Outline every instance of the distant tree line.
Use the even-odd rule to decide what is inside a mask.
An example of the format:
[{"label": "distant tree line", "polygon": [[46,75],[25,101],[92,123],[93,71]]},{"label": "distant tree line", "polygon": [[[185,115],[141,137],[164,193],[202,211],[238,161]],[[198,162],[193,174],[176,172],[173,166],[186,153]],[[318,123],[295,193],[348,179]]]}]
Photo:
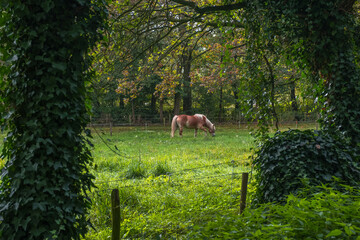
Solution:
[{"label": "distant tree line", "polygon": [[212,116],[220,122],[238,118],[251,121],[266,118],[266,124],[272,122],[277,123],[279,119],[278,115],[287,115],[290,120],[304,120],[304,114],[316,115],[319,111],[317,97],[314,93],[314,83],[309,77],[309,72],[305,69],[301,69],[283,54],[291,47],[284,47],[282,39],[274,37],[272,41],[268,41],[262,21],[263,16],[254,9],[247,13],[243,13],[244,4],[230,4],[225,7],[200,8],[194,3],[186,1],[116,1],[109,6],[110,16],[110,27],[106,39],[93,53],[96,60],[93,66],[97,73],[96,78],[91,85],[92,91],[91,95],[93,115],[94,119],[103,119],[110,116],[115,119],[123,118],[135,122],[146,116],[161,120],[173,114],[190,114],[201,113]]}]

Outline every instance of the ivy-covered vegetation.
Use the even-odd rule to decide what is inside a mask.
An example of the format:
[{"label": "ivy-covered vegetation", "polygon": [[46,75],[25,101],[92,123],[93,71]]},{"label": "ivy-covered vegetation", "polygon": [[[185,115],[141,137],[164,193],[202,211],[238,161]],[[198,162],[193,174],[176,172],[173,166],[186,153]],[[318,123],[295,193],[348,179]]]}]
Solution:
[{"label": "ivy-covered vegetation", "polygon": [[360,141],[360,124],[358,120],[360,113],[360,89],[358,57],[359,45],[359,26],[356,9],[357,3],[351,0],[317,1],[286,1],[260,0],[250,4],[256,12],[261,12],[264,22],[263,34],[269,39],[279,39],[283,46],[281,52],[288,59],[295,62],[300,69],[308,70],[309,77],[319,84],[322,90],[317,93],[322,105],[322,119],[323,127],[332,130],[338,130],[352,139],[352,144],[357,145]]},{"label": "ivy-covered vegetation", "polygon": [[272,137],[265,140],[262,146],[257,149],[256,156],[254,163],[256,190],[253,201],[254,204],[273,202],[283,202],[289,194],[296,194],[304,185],[304,181],[307,181],[310,186],[325,184],[332,182],[334,177],[341,179],[346,184],[356,186],[360,181],[360,172],[359,157],[353,149],[345,140],[323,131],[306,130],[302,131],[298,130],[291,130],[283,132],[278,132]]},{"label": "ivy-covered vegetation", "polygon": [[[359,160],[358,153],[360,124],[358,120],[360,112],[358,49],[359,49],[357,12],[355,1],[300,1],[282,1],[261,0],[249,2],[246,9],[250,10],[247,16],[252,13],[263,21],[252,21],[248,30],[250,39],[256,40],[255,44],[251,45],[251,53],[271,54],[276,56],[279,54],[289,63],[304,71],[308,79],[313,81],[313,92],[321,106],[321,123],[322,131],[291,131],[275,134],[273,138],[262,138],[263,142],[254,162],[256,171],[257,188],[254,203],[264,203],[284,200],[288,194],[297,192],[302,185],[301,180],[307,179],[311,185],[324,184],[329,182],[332,177],[338,177],[351,186],[357,186],[360,180],[359,175]],[[272,82],[276,75],[270,75],[264,80]],[[259,133],[264,137],[266,130]]]},{"label": "ivy-covered vegetation", "polygon": [[90,62],[87,52],[101,36],[99,29],[103,26],[106,13],[103,2],[97,2],[77,0],[73,1],[33,0],[1,1],[1,29],[0,38],[2,63],[1,80],[1,101],[2,126],[7,128],[7,135],[2,154],[7,161],[3,169],[0,194],[0,239],[79,239],[87,230],[86,214],[90,205],[90,200],[84,193],[93,186],[93,177],[89,172],[88,165],[92,159],[87,143],[87,138],[83,135],[88,119],[85,105],[86,83],[89,79],[88,69]]}]

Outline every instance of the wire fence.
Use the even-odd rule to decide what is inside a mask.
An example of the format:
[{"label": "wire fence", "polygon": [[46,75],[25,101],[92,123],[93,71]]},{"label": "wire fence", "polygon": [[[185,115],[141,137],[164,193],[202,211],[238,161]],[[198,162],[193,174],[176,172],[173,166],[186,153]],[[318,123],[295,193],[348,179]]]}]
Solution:
[{"label": "wire fence", "polygon": [[[233,170],[232,173],[231,173],[227,175],[239,174],[243,173],[243,171],[237,172],[235,172],[236,170],[239,166],[246,167],[244,163],[248,160],[238,161],[233,160],[225,162],[224,162],[196,167],[192,168],[185,168],[181,170],[175,171],[170,172],[172,173],[167,173],[163,175],[169,178],[177,176],[175,175],[180,175],[185,172],[192,171],[194,171],[202,169],[208,169],[212,167],[226,166],[230,166]],[[127,182],[131,182],[133,183],[129,185],[125,185],[124,187],[137,185],[141,185],[143,184],[141,179],[136,181],[136,179],[129,179],[125,177],[121,177],[123,178],[112,179],[114,180],[101,181],[97,181],[96,180],[95,185],[106,184],[116,182],[120,182],[122,183]],[[186,179],[184,180],[185,179],[178,180],[177,178],[177,181],[186,181]],[[210,176],[203,176],[205,178]]]},{"label": "wire fence", "polygon": [[[225,214],[243,211],[246,204],[247,175],[251,169],[244,170],[244,166],[240,166],[239,162],[232,161],[180,170],[171,173],[151,178],[143,179],[132,179],[120,178],[103,181],[95,181],[98,189],[90,194],[94,203],[98,206],[97,215],[102,217],[108,224],[112,224],[112,234],[120,237],[112,239],[152,239],[161,236],[171,236],[176,238],[188,231],[189,227],[206,220],[215,214]],[[202,174],[183,178],[182,176],[190,172],[197,172],[201,170],[212,168],[219,169],[212,174]],[[232,171],[228,171],[221,172],[221,170],[230,167]],[[246,176],[246,183],[243,182]]]},{"label": "wire fence", "polygon": [[[251,173],[250,164],[243,160],[235,161],[231,161],[178,170],[156,176],[139,179],[129,179],[125,177],[119,177],[106,180],[101,180],[94,182],[99,188],[90,194],[96,209],[93,212],[92,221],[97,231],[105,225],[109,227],[112,223],[111,230],[112,234],[116,233],[119,239],[163,239],[177,239],[188,231],[189,227],[211,219],[211,216],[230,213],[238,213],[244,209],[246,204],[247,174]],[[91,124],[98,136],[103,137],[96,127],[103,127],[112,134],[112,127],[121,126],[140,126],[149,127],[159,125],[169,126],[170,115],[162,120],[156,118],[138,117],[142,121],[133,122],[129,115],[127,123],[113,118],[92,119]],[[304,117],[301,121],[282,121],[283,125],[289,124],[297,128],[308,124],[317,126],[316,119]],[[247,127],[251,125],[255,126],[257,122],[249,122],[239,118],[229,122],[239,128]],[[125,159],[135,158],[123,154],[114,146],[108,146],[113,152]],[[208,169],[216,169],[211,171]],[[245,175],[246,180],[244,185]]]},{"label": "wire fence", "polygon": [[[132,115],[117,115],[107,114],[103,113],[96,116],[91,117],[91,124],[95,126],[147,126],[157,125],[170,126],[173,114],[168,113],[161,116],[157,115],[142,114]],[[316,123],[319,117],[319,113],[297,112],[290,112],[288,113],[278,114],[278,119],[279,123],[284,125],[289,124],[296,124],[294,123],[302,124],[309,123],[307,124]],[[212,114],[206,115],[209,120],[216,124],[223,124],[246,125],[257,125],[257,119],[248,119],[240,113],[237,114],[223,116],[220,116]]]}]

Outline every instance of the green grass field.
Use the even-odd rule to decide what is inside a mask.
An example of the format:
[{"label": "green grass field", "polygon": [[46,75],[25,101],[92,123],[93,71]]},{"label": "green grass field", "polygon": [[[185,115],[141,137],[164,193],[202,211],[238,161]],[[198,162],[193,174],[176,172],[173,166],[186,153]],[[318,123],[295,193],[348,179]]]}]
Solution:
[{"label": "green grass field", "polygon": [[90,217],[95,229],[91,230],[85,239],[105,239],[111,235],[110,200],[111,190],[115,188],[120,190],[121,210],[121,235],[125,238],[149,238],[180,239],[186,236],[188,228],[199,222],[207,221],[218,213],[239,212],[241,173],[250,171],[249,156],[253,141],[247,129],[239,129],[235,127],[219,127],[215,137],[206,136],[202,133],[195,139],[192,130],[185,129],[182,139],[177,135],[171,139],[169,129],[161,127],[128,127],[126,128],[114,128],[111,137],[108,129],[92,129],[94,146],[93,153],[95,165],[93,172],[96,178],[95,182],[98,188],[91,194],[93,202]]},{"label": "green grass field", "polygon": [[[126,171],[129,165],[137,163],[141,163],[146,170],[146,176],[150,176],[154,169],[151,169],[157,164],[167,165],[173,171],[177,172],[189,168],[202,167],[206,165],[216,164],[234,161],[242,164],[249,157],[249,150],[253,143],[248,131],[229,128],[219,130],[216,137],[213,137],[201,135],[194,139],[192,130],[187,130],[181,139],[178,135],[171,139],[168,129],[162,128],[151,128],[136,127],[128,128],[114,129],[111,137],[107,129],[100,129],[96,130],[92,129],[94,149],[93,154],[97,168],[95,173],[98,179],[107,180],[108,177],[124,177]],[[106,174],[106,177],[100,174],[104,172],[114,172],[113,176]]]},{"label": "green grass field", "polygon": [[[214,216],[239,213],[241,173],[251,171],[250,156],[254,141],[247,126],[217,126],[216,137],[206,136],[200,131],[195,139],[193,130],[185,129],[181,139],[176,131],[175,138],[170,138],[170,127],[128,127],[114,128],[111,137],[108,129],[92,129],[94,147],[93,151],[94,161],[96,165],[93,172],[96,178],[95,182],[98,188],[92,193],[93,206],[89,217],[94,225],[85,239],[105,239],[111,235],[110,200],[111,190],[115,188],[119,189],[121,202],[121,234],[123,238],[134,239],[185,239],[189,229],[194,225],[211,220]],[[298,125],[300,129],[313,128],[313,125]],[[282,126],[286,129],[296,126]]]}]

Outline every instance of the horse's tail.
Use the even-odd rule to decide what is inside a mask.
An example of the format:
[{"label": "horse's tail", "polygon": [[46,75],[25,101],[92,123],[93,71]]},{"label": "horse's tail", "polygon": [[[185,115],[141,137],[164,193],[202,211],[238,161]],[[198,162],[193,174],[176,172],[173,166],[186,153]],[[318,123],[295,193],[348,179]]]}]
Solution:
[{"label": "horse's tail", "polygon": [[174,137],[175,132],[177,128],[177,122],[176,122],[178,117],[179,116],[175,115],[172,120],[171,127],[171,137]]}]

